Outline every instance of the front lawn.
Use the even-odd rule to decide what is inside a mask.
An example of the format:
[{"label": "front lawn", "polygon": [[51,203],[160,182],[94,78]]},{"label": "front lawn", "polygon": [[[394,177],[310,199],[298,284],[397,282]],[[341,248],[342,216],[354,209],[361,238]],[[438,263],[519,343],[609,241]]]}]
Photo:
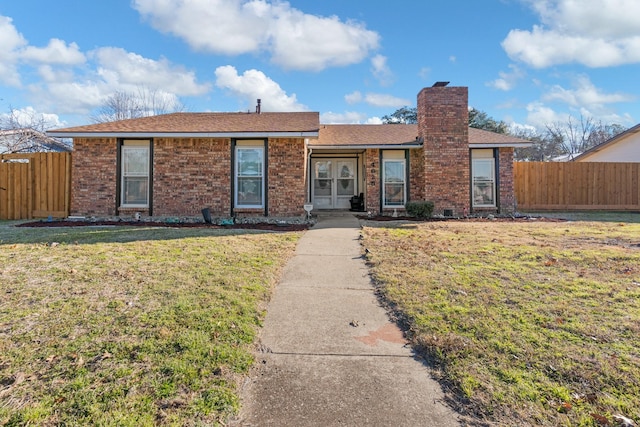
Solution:
[{"label": "front lawn", "polygon": [[410,339],[437,368],[471,423],[475,420],[504,425],[590,426],[615,425],[626,417],[640,424],[640,224],[612,222],[492,222],[452,221],[402,225],[388,227],[381,223],[363,228],[363,245],[370,251],[367,256],[382,296],[409,330]]},{"label": "front lawn", "polygon": [[233,231],[134,227],[16,228],[5,222],[0,224],[0,425],[101,425],[105,426],[200,425],[220,424],[239,407],[237,383],[253,362],[252,345],[263,318],[267,300],[284,264],[292,255],[300,233],[256,233]]}]

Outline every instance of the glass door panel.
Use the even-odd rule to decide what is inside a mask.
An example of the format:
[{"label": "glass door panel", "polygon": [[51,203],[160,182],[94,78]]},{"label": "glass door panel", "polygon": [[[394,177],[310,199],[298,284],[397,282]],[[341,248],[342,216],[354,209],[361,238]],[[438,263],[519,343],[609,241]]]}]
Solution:
[{"label": "glass door panel", "polygon": [[350,209],[350,198],[356,194],[357,188],[357,159],[341,159],[338,158],[329,160],[314,159],[312,162],[313,178],[312,189],[312,201],[315,208],[322,209]]},{"label": "glass door panel", "polygon": [[321,209],[329,209],[333,207],[334,192],[333,187],[333,175],[332,160],[314,160],[313,201],[314,207]]}]

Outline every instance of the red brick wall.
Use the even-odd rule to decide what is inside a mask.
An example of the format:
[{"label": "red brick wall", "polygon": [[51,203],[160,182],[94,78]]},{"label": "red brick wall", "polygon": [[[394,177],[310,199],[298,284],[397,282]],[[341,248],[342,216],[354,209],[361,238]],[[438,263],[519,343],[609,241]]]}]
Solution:
[{"label": "red brick wall", "polygon": [[[153,216],[179,216],[196,217],[201,216],[201,210],[206,207],[210,208],[212,216],[227,217],[231,214],[231,142],[229,138],[210,139],[181,138],[156,138],[153,143]],[[72,171],[72,191],[71,214],[86,216],[112,216],[116,215],[131,216],[137,211],[147,216],[148,211],[140,208],[116,210],[117,154],[117,140],[113,138],[75,138]],[[297,216],[304,214],[303,205],[305,201],[305,148],[303,139],[281,138],[269,140],[268,155],[268,213],[274,216]],[[238,210],[238,216],[264,216],[264,209],[254,210]]]},{"label": "red brick wall", "polygon": [[154,143],[153,166],[153,216],[200,216],[202,208],[210,208],[213,216],[230,216],[231,162],[231,139],[155,138]]},{"label": "red brick wall", "polygon": [[502,214],[515,213],[516,207],[513,167],[514,157],[514,147],[499,148],[499,168],[500,186],[499,190],[500,204],[500,213]]},{"label": "red brick wall", "polygon": [[116,214],[115,208],[117,142],[115,138],[74,138],[74,151],[72,159],[72,174],[71,205],[70,214],[74,216],[112,216]]},{"label": "red brick wall", "polygon": [[423,149],[411,149],[410,153],[409,172],[410,170],[409,196],[411,201],[418,201],[425,200],[424,190],[425,192],[425,180],[424,176],[425,168],[425,158]]},{"label": "red brick wall", "polygon": [[468,137],[468,89],[464,87],[429,87],[422,90],[418,95],[417,111],[418,115],[418,132],[420,137],[424,139],[424,179],[425,183],[424,198],[435,203],[434,214],[442,214],[445,209],[453,209],[453,215],[462,215],[469,211],[470,205],[470,171]]},{"label": "red brick wall", "polygon": [[268,203],[269,215],[276,216],[298,216],[305,213],[303,206],[305,202],[305,166],[306,158],[304,140],[293,138],[275,138],[268,141]]},{"label": "red brick wall", "polygon": [[364,156],[365,184],[366,188],[365,203],[365,210],[374,214],[380,213],[380,201],[381,193],[380,182],[381,178],[380,171],[380,150],[376,149],[367,149]]}]

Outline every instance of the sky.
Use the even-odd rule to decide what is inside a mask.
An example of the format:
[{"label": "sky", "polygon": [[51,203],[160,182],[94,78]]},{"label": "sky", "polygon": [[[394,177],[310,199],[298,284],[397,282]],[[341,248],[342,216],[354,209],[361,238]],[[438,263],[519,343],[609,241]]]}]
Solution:
[{"label": "sky", "polygon": [[582,117],[630,128],[640,121],[640,0],[343,0],[0,0],[0,115],[13,111],[24,117],[42,117],[51,128],[90,124],[92,114],[115,92],[139,93],[142,89],[184,106],[187,111],[254,111],[258,97],[262,100],[262,111],[319,111],[322,123],[376,123],[402,106],[415,107],[418,91],[439,81],[449,81],[451,86],[469,87],[469,105],[511,125],[543,129],[545,125]]}]

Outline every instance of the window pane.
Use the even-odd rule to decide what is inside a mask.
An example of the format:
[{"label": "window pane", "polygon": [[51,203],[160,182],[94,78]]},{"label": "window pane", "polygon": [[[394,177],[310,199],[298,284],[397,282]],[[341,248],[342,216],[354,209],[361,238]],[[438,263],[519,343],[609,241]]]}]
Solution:
[{"label": "window pane", "polygon": [[397,184],[393,183],[386,183],[385,186],[385,195],[384,204],[387,206],[400,206],[404,205],[404,183]]},{"label": "window pane", "polygon": [[386,160],[384,163],[384,206],[403,206],[405,202],[405,160]]},{"label": "window pane", "polygon": [[331,196],[332,192],[331,191],[331,180],[329,179],[315,179],[314,182],[314,194],[317,196]]},{"label": "window pane", "polygon": [[404,162],[398,161],[386,161],[384,168],[385,182],[404,182],[405,177],[404,176]]},{"label": "window pane", "polygon": [[129,176],[133,175],[138,176],[148,175],[149,165],[149,149],[146,147],[123,147],[122,154],[123,152],[123,172],[125,176]]},{"label": "window pane", "polygon": [[473,165],[473,171],[474,179],[493,180],[493,160],[474,160]]},{"label": "window pane", "polygon": [[321,179],[326,179],[331,178],[331,161],[324,161],[322,162],[318,162],[316,163],[315,172],[315,177]]},{"label": "window pane", "polygon": [[494,166],[494,159],[476,159],[472,161],[473,187],[473,206],[495,206],[495,189]]},{"label": "window pane", "polygon": [[474,192],[473,196],[474,200],[474,205],[494,205],[494,195],[493,182],[486,182],[476,181],[474,184]]},{"label": "window pane", "polygon": [[237,147],[236,152],[236,200],[237,206],[261,207],[263,204],[263,195],[264,151],[263,147]]},{"label": "window pane", "polygon": [[238,176],[262,176],[263,153],[262,149],[238,149]]},{"label": "window pane", "polygon": [[254,206],[262,204],[262,178],[252,178],[238,177],[238,205],[250,205]]},{"label": "window pane", "polygon": [[338,179],[337,192],[338,195],[346,195],[353,196],[355,193],[354,183],[354,179]]},{"label": "window pane", "polygon": [[123,177],[123,195],[122,197],[124,205],[148,205],[148,177]]},{"label": "window pane", "polygon": [[339,173],[339,177],[342,178],[354,178],[355,174],[354,169],[353,171],[354,163],[355,162],[339,162],[338,165]]}]

